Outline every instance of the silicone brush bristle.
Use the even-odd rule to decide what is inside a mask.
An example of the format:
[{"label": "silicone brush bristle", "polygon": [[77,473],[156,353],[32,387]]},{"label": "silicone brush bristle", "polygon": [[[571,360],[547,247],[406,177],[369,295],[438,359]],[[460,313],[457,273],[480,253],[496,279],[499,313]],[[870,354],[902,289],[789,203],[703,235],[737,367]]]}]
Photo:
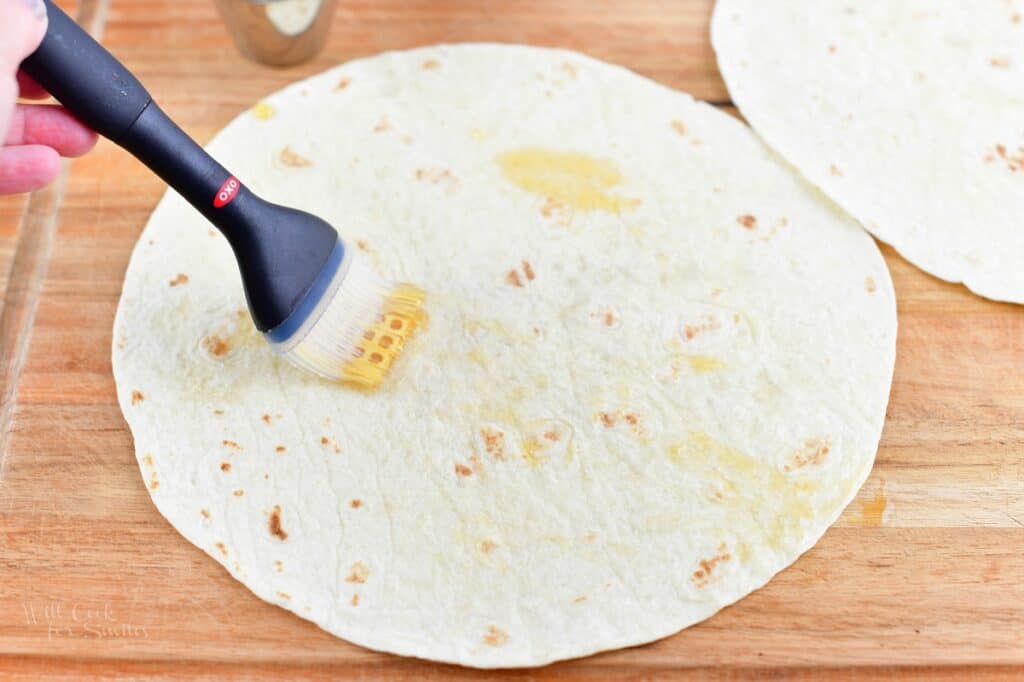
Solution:
[{"label": "silicone brush bristle", "polygon": [[307,330],[300,331],[289,343],[281,344],[278,350],[293,364],[327,378],[367,389],[377,388],[383,381],[408,340],[426,318],[422,308],[426,292],[413,284],[389,282],[375,273],[362,257],[354,257],[333,276],[337,281],[327,289],[318,305],[320,315],[313,315]]},{"label": "silicone brush bristle", "polygon": [[342,366],[342,381],[373,389],[382,382],[396,357],[401,353],[406,341],[421,323],[423,315],[422,306],[425,294],[421,288],[403,282],[397,285],[386,298],[383,307],[384,312],[372,326],[364,332],[362,343],[356,347],[354,357]]}]

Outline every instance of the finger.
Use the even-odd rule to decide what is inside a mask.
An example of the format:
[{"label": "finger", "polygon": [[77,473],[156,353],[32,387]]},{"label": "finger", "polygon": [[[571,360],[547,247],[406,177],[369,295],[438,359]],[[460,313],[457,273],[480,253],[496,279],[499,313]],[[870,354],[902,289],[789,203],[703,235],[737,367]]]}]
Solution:
[{"label": "finger", "polygon": [[20,63],[37,48],[46,30],[46,9],[41,0],[3,0],[0,4],[0,26],[4,27],[4,38],[0,43],[0,74],[13,74]]},{"label": "finger", "polygon": [[51,148],[40,145],[29,145],[0,148],[0,195],[32,191],[48,184],[56,178],[60,171],[60,159],[56,151]]},{"label": "finger", "polygon": [[62,156],[74,157],[85,154],[95,146],[98,135],[86,127],[62,107],[54,105],[18,105],[13,114],[4,144],[9,145],[43,145],[53,148]]},{"label": "finger", "polygon": [[49,93],[23,72],[19,71],[17,75],[17,80],[19,88],[19,96],[23,98],[32,99],[45,99],[49,97]]}]

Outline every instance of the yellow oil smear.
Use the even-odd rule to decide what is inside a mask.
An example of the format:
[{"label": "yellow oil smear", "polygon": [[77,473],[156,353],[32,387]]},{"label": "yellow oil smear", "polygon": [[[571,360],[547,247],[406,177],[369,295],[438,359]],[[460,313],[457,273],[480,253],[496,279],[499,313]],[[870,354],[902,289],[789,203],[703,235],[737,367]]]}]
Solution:
[{"label": "yellow oil smear", "polygon": [[819,488],[817,482],[812,480],[790,480],[776,469],[732,447],[717,441],[704,432],[690,430],[684,442],[670,444],[666,450],[667,457],[675,464],[696,470],[725,482],[729,490],[735,493],[725,502],[744,512],[742,518],[749,519],[760,515],[765,507],[770,505],[775,517],[769,528],[765,528],[765,542],[772,547],[779,546],[787,530],[784,524],[792,526],[812,517],[815,512],[807,498]]},{"label": "yellow oil smear", "polygon": [[394,361],[416,329],[426,322],[426,315],[422,308],[426,293],[420,288],[410,284],[399,284],[387,299],[381,317],[364,334],[364,341],[356,350],[356,356],[344,364],[341,374],[342,381],[365,389],[376,389],[383,380]]},{"label": "yellow oil smear", "polygon": [[537,452],[541,449],[541,445],[539,441],[532,437],[527,439],[523,442],[522,449],[523,459],[532,466],[536,466],[542,463],[542,460],[537,456]]},{"label": "yellow oil smear", "polygon": [[547,150],[541,148],[527,147],[505,152],[496,159],[506,179],[524,190],[538,194],[579,210],[601,210],[619,214],[622,210],[635,207],[639,200],[613,195],[608,192],[621,183],[623,178],[614,162],[575,152]]},{"label": "yellow oil smear", "polygon": [[268,120],[276,115],[276,111],[273,106],[265,102],[258,102],[252,109],[254,116],[259,120]]},{"label": "yellow oil smear", "polygon": [[700,374],[714,371],[727,367],[726,363],[712,356],[698,355],[689,355],[685,357],[691,368],[695,373]]},{"label": "yellow oil smear", "polygon": [[887,504],[887,499],[885,495],[885,481],[880,479],[878,491],[871,497],[861,503],[861,524],[865,527],[879,527],[883,525],[883,519]]},{"label": "yellow oil smear", "polygon": [[516,333],[509,329],[499,320],[495,318],[467,318],[464,323],[464,328],[470,335],[475,336],[482,331],[489,332],[506,340],[521,343],[530,343],[534,341],[534,337]]},{"label": "yellow oil smear", "polygon": [[484,369],[490,369],[490,363],[486,354],[480,345],[476,345],[466,356]]}]

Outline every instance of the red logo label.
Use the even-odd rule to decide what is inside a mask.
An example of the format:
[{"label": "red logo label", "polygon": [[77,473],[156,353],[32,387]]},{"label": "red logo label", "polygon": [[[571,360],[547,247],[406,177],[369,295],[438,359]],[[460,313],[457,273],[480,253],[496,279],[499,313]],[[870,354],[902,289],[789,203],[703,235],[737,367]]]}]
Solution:
[{"label": "red logo label", "polygon": [[227,180],[223,183],[214,199],[213,204],[215,208],[221,208],[228,204],[237,196],[238,192],[241,187],[241,183],[233,176],[229,176]]}]

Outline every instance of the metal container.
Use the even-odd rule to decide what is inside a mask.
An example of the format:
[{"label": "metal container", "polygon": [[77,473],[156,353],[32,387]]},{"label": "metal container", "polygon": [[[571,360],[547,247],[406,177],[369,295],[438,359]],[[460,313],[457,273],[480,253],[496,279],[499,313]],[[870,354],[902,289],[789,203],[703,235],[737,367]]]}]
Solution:
[{"label": "metal container", "polygon": [[272,66],[290,66],[307,61],[319,53],[325,42],[336,5],[335,0],[216,0],[216,4],[240,52],[249,59]]}]

